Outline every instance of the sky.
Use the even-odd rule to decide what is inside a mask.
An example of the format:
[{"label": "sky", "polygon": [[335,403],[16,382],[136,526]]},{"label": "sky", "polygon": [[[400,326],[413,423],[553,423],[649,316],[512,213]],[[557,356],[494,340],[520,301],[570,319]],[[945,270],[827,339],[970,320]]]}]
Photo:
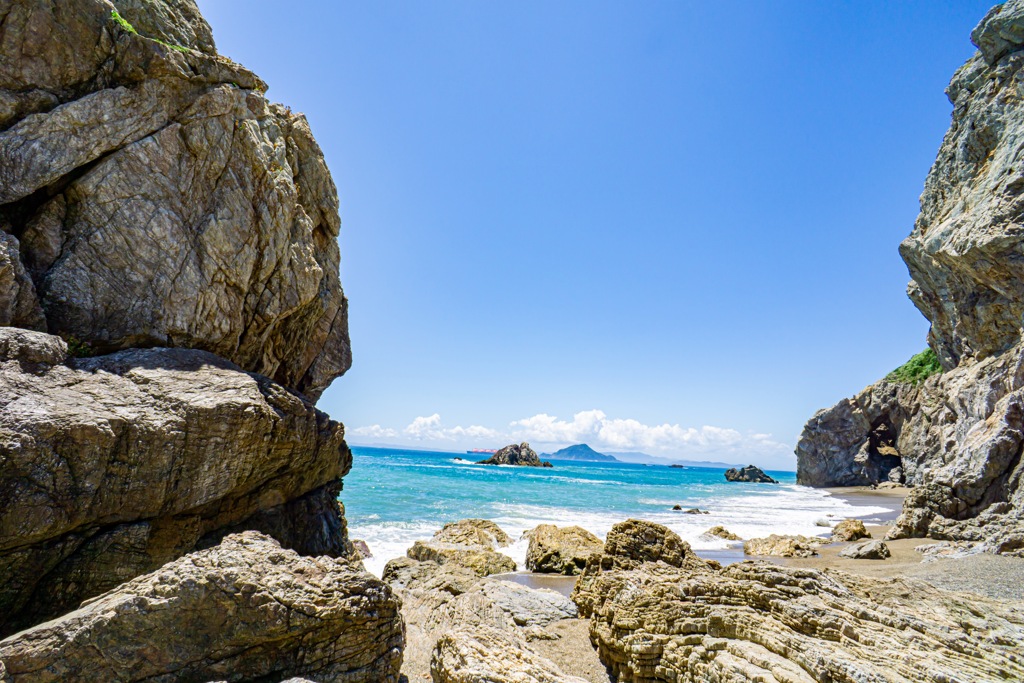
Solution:
[{"label": "sky", "polygon": [[636,451],[682,459],[713,459],[794,470],[793,448],[808,417],[879,379],[925,347],[928,323],[905,296],[908,273],[896,250],[913,225],[923,184],[952,114],[944,90],[954,71],[975,52],[968,35],[992,3],[923,1],[883,2],[534,2],[197,0],[221,52],[257,72],[269,85],[268,97],[306,114],[338,187],[341,205],[341,277],[349,302],[354,366],[325,392],[318,406],[346,425],[349,443],[402,445],[441,450],[492,448],[527,439],[542,451],[581,441],[603,451]]}]

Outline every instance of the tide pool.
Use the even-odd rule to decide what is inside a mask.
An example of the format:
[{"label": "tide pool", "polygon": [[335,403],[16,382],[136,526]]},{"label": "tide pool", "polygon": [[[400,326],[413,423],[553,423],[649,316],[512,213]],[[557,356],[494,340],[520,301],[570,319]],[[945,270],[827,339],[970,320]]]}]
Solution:
[{"label": "tide pool", "polygon": [[[487,456],[353,446],[354,466],[345,479],[341,500],[345,503],[350,537],[365,540],[375,556],[364,563],[378,576],[388,560],[403,556],[415,540],[430,538],[444,523],[472,517],[494,520],[515,540],[538,524],[579,525],[603,538],[613,524],[634,517],[657,522],[672,529],[697,550],[720,550],[740,544],[701,537],[708,528],[719,524],[746,539],[772,533],[815,535],[826,531],[814,522],[855,516],[867,519],[887,512],[887,508],[855,506],[822,490],[795,485],[795,472],[768,472],[780,485],[726,482],[723,468],[670,468],[665,466],[552,460],[554,468],[541,468],[475,465],[473,461]],[[527,542],[519,541],[505,550],[523,570]],[[710,515],[694,515],[671,510],[673,505],[710,511]]]}]

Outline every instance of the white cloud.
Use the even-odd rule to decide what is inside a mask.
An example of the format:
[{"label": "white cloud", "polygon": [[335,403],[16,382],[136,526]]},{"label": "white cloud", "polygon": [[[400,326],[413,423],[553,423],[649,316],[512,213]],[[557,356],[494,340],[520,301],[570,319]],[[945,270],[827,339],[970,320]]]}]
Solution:
[{"label": "white cloud", "polygon": [[450,428],[443,427],[440,415],[436,413],[432,415],[416,417],[403,431],[403,433],[417,440],[438,440],[455,441],[466,438],[479,439],[495,439],[501,436],[496,430],[478,425],[472,425],[468,427],[457,426]]},{"label": "white cloud", "polygon": [[348,435],[362,436],[372,438],[394,438],[398,436],[398,432],[390,428],[384,428],[378,424],[365,426],[347,430]]},{"label": "white cloud", "polygon": [[497,446],[513,442],[526,441],[547,447],[558,447],[575,443],[587,443],[598,450],[627,451],[645,451],[667,456],[724,455],[770,455],[787,453],[790,447],[773,440],[770,434],[759,433],[745,434],[735,429],[712,426],[688,427],[668,423],[649,425],[632,418],[609,418],[602,410],[594,409],[575,413],[571,420],[562,420],[555,416],[543,413],[511,422],[507,431],[498,430],[479,425],[446,427],[438,413],[417,417],[401,431],[376,425],[350,430],[351,435],[373,438],[394,438],[400,435],[417,442],[462,442],[466,445],[484,445]]}]

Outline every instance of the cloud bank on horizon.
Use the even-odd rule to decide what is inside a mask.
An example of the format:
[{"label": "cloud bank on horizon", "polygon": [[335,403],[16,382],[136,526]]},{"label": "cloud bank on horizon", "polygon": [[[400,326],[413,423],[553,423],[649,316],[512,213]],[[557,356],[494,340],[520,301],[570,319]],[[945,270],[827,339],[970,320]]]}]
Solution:
[{"label": "cloud bank on horizon", "polygon": [[503,431],[479,425],[446,427],[438,413],[417,417],[402,430],[375,424],[347,430],[350,436],[371,441],[397,441],[413,445],[436,445],[440,447],[498,447],[512,442],[527,441],[542,447],[559,447],[584,442],[599,450],[618,451],[641,451],[671,457],[740,455],[766,457],[781,462],[792,455],[790,446],[774,440],[771,434],[755,433],[742,433],[738,430],[713,426],[683,427],[678,424],[647,425],[635,419],[610,418],[599,409],[576,412],[570,421],[543,413],[513,421]]}]

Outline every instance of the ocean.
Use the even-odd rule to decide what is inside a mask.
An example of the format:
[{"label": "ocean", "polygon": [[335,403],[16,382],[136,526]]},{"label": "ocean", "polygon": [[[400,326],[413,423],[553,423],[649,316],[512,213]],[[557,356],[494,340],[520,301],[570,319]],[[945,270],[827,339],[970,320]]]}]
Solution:
[{"label": "ocean", "polygon": [[[378,577],[387,561],[404,555],[415,540],[428,539],[445,523],[466,518],[492,519],[514,539],[540,524],[578,525],[603,538],[614,524],[632,517],[658,522],[675,531],[699,553],[710,557],[741,544],[701,536],[711,526],[720,525],[746,539],[773,533],[815,535],[827,531],[814,522],[856,516],[866,520],[890,512],[886,507],[856,506],[823,490],[796,485],[794,472],[768,471],[780,485],[726,482],[723,468],[672,468],[660,465],[552,460],[553,468],[473,465],[482,455],[353,446],[354,466],[345,479],[341,499],[345,504],[350,537],[365,540],[374,556],[363,563]],[[524,571],[527,542],[520,540],[504,550]],[[711,514],[694,515],[672,510],[673,505],[706,510]]]}]

